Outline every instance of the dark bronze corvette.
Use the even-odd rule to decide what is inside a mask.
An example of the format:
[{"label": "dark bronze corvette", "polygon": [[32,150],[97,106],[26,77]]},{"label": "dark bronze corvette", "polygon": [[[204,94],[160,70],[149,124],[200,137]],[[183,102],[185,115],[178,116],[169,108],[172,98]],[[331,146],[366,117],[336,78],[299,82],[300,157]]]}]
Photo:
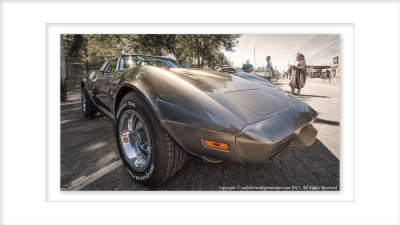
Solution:
[{"label": "dark bronze corvette", "polygon": [[127,171],[134,179],[149,185],[160,185],[176,173],[188,159],[189,153],[213,162],[228,161],[243,164],[262,164],[272,159],[289,145],[300,147],[312,145],[318,132],[310,125],[318,115],[312,108],[292,95],[282,91],[273,85],[237,75],[207,70],[183,68],[171,59],[160,57],[140,55],[122,55],[110,59],[103,64],[99,71],[90,71],[82,82],[82,112],[85,117],[91,117],[98,109],[112,118],[115,122],[117,144],[121,158]]}]

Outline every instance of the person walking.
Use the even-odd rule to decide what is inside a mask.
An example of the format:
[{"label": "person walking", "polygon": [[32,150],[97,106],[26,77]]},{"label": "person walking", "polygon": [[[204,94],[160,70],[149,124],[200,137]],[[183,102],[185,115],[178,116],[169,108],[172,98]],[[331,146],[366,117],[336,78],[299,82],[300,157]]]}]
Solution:
[{"label": "person walking", "polygon": [[296,56],[297,61],[295,65],[290,66],[291,72],[291,79],[289,85],[291,88],[291,93],[295,95],[295,89],[299,89],[297,91],[298,96],[302,90],[300,89],[304,87],[306,80],[306,63],[304,55],[302,53],[298,53]]},{"label": "person walking", "polygon": [[274,75],[274,71],[272,63],[271,58],[272,57],[268,56],[266,58],[267,63],[266,68],[266,78],[271,82],[273,81],[271,80],[275,77]]},{"label": "person walking", "polygon": [[331,73],[329,69],[326,69],[326,75],[328,80],[329,78],[329,84],[331,81]]}]

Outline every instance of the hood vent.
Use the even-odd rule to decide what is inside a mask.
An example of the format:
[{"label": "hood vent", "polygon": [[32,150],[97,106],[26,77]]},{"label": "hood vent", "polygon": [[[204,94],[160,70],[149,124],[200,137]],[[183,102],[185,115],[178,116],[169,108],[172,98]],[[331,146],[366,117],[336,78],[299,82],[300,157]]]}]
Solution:
[{"label": "hood vent", "polygon": [[263,90],[259,89],[252,89],[250,90],[244,90],[227,92],[226,94],[231,100],[240,104],[252,111],[258,114],[263,115],[267,115],[281,110],[290,107],[291,105],[287,100],[275,95]]}]

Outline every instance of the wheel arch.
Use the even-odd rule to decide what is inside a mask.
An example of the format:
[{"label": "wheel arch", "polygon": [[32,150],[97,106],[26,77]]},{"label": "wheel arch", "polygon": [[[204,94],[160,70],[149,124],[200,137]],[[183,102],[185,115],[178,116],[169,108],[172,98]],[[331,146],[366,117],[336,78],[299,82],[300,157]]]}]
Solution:
[{"label": "wheel arch", "polygon": [[118,88],[118,90],[117,90],[114,102],[114,116],[116,120],[116,114],[118,110],[118,108],[121,102],[125,95],[131,92],[135,93],[136,94],[145,101],[147,105],[151,110],[157,119],[160,123],[162,126],[162,121],[160,120],[160,116],[158,112],[154,109],[152,104],[150,103],[148,98],[146,98],[144,94],[136,87],[128,83],[127,83]]},{"label": "wheel arch", "polygon": [[81,89],[83,89],[86,85],[86,79],[83,79],[81,82]]}]

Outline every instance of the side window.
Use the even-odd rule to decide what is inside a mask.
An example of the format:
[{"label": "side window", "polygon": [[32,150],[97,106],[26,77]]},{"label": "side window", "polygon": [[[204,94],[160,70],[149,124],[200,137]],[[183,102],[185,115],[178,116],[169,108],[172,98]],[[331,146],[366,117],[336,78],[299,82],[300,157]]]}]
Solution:
[{"label": "side window", "polygon": [[115,59],[112,59],[108,65],[107,70],[106,68],[106,73],[111,73],[116,71],[116,69],[118,58],[113,58]]},{"label": "side window", "polygon": [[104,71],[109,61],[108,59],[107,62],[106,60],[100,68],[100,71]]}]

